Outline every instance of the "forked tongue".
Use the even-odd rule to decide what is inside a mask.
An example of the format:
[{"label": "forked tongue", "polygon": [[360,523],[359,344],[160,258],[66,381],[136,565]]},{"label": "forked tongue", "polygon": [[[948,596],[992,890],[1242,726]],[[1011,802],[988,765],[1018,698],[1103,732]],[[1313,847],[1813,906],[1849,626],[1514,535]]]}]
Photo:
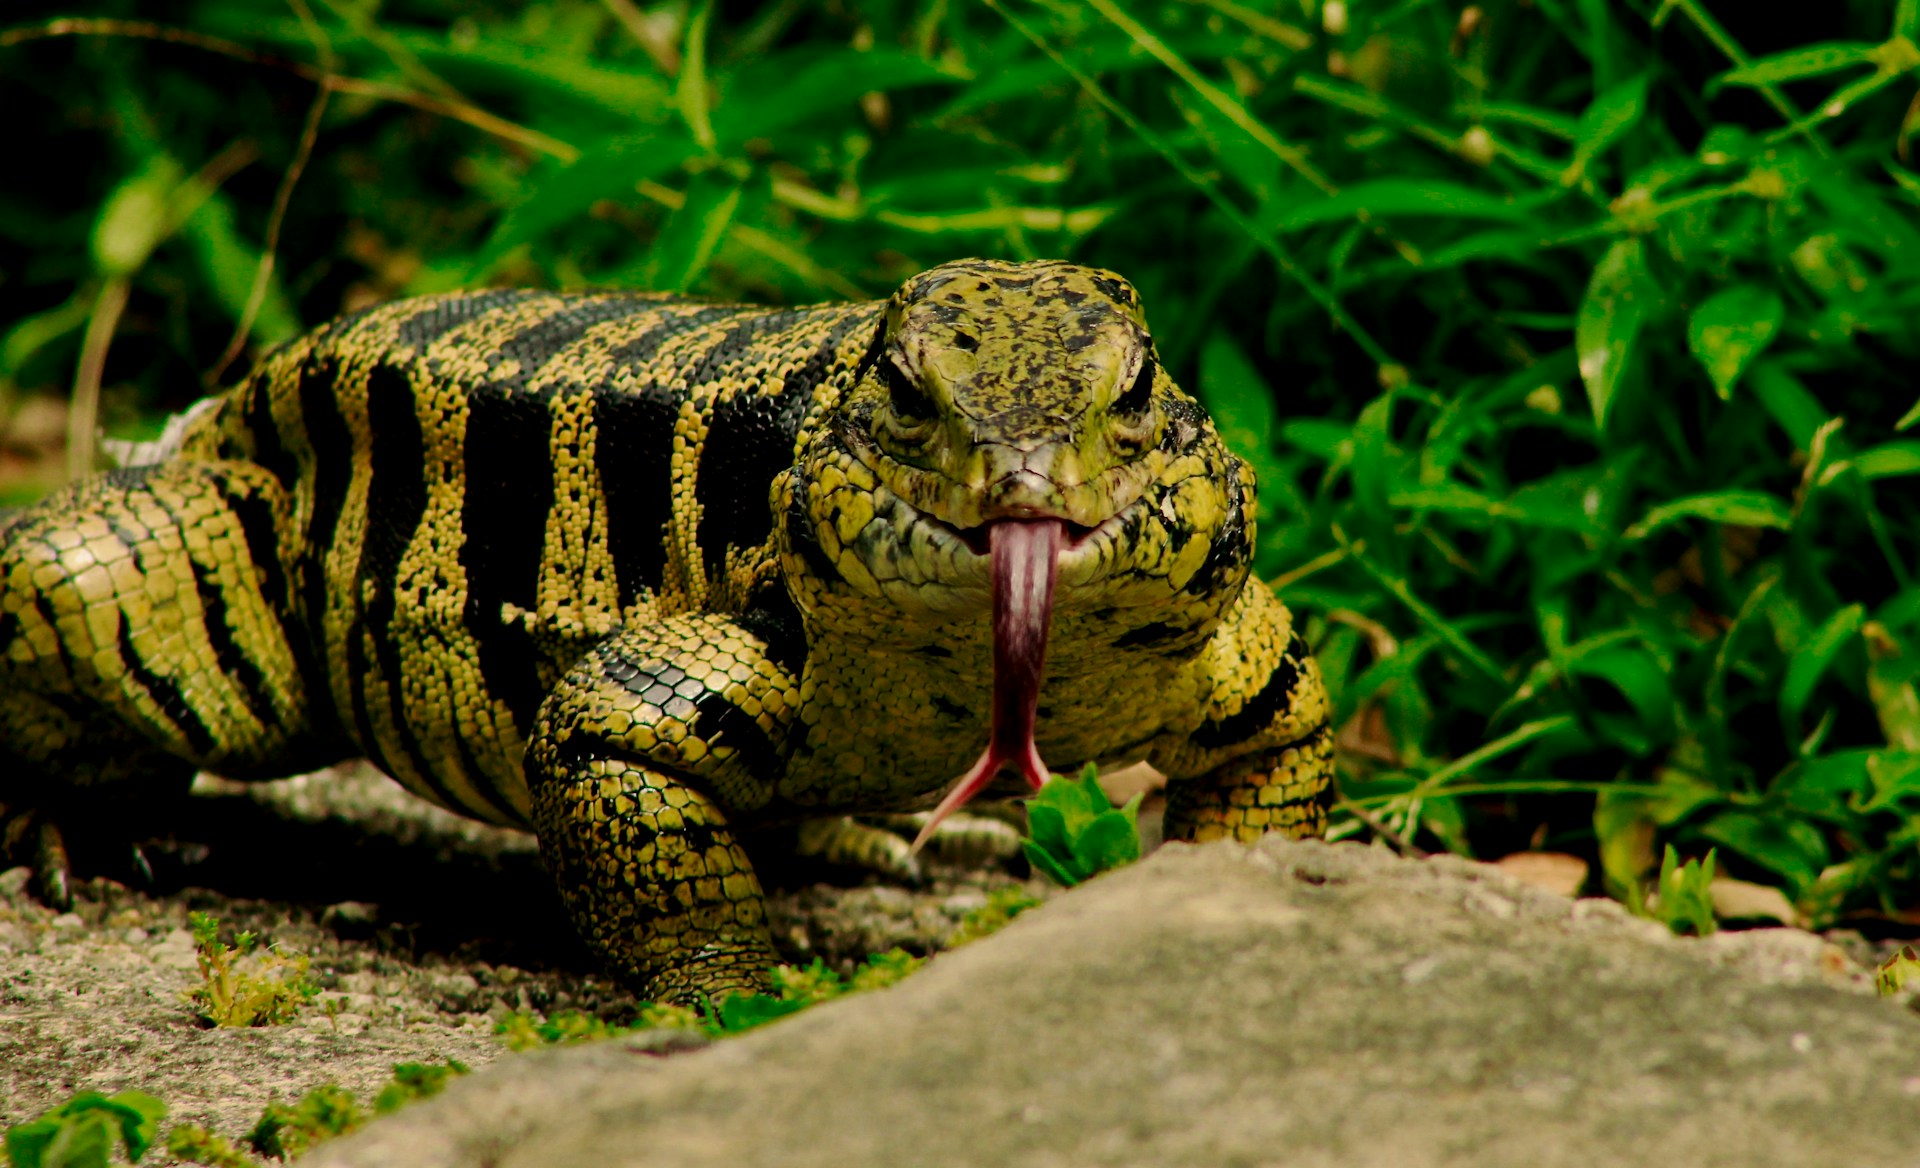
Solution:
[{"label": "forked tongue", "polygon": [[1055,585],[1058,553],[1064,543],[1065,523],[1059,519],[997,521],[990,526],[989,545],[993,583],[994,684],[991,735],[986,749],[934,810],[911,846],[916,853],[945,818],[987,786],[1003,767],[1013,766],[1037,791],[1050,775],[1035,746],[1034,731]]}]

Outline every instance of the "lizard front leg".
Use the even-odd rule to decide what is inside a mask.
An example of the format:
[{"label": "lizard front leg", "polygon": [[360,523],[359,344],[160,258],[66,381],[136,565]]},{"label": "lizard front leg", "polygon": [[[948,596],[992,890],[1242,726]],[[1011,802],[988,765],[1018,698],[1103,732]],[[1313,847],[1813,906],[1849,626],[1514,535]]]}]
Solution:
[{"label": "lizard front leg", "polygon": [[774,960],[760,884],[728,820],[766,805],[785,763],[781,745],[797,708],[799,690],[790,672],[774,661],[766,641],[732,617],[711,614],[677,618],[626,630],[591,650],[543,702],[528,752],[526,770],[540,845],[570,916],[589,946],[645,999],[686,1002],[766,989]]},{"label": "lizard front leg", "polygon": [[1286,609],[1263,583],[1250,581],[1231,614],[1198,663],[1207,704],[1199,725],[1158,752],[1154,762],[1170,776],[1165,824],[1166,838],[1199,842],[1223,838],[1251,841],[1271,832],[1302,839],[1325,834],[1328,806],[1334,798],[1332,745],[1328,705],[1318,670]]}]

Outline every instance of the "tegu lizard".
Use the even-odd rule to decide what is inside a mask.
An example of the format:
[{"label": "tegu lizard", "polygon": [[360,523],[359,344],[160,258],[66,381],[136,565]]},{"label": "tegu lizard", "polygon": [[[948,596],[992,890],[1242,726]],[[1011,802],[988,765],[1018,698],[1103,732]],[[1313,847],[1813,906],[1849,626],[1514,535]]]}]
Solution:
[{"label": "tegu lizard", "polygon": [[649,294],[491,290],[405,299],[332,322],[267,356],[243,383],[197,408],[163,462],[105,473],[57,492],[0,529],[0,807],[12,851],[35,861],[46,896],[66,897],[64,833],[180,787],[198,768],[240,779],[276,778],[364,755],[412,791],[460,813],[533,829],[573,922],[599,956],[643,996],[670,1001],[764,987],[773,955],[760,887],[738,834],[757,825],[855,813],[958,807],[976,794],[1026,792],[1056,769],[1147,760],[1168,776],[1167,836],[1187,840],[1323,832],[1331,766],[1326,703],[1315,666],[1285,606],[1251,574],[1253,475],[1159,363],[1138,295],[1119,275],[1068,263],[962,260],[912,276],[887,301],[781,308],[720,305]]}]

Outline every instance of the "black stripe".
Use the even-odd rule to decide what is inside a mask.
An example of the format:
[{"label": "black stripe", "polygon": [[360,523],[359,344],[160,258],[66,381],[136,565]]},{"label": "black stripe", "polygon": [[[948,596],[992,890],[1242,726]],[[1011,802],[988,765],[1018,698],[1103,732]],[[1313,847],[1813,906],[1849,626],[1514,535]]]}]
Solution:
[{"label": "black stripe", "polygon": [[463,451],[465,484],[461,519],[465,540],[458,556],[468,588],[463,617],[478,646],[478,666],[489,695],[507,706],[521,735],[530,734],[540,700],[537,646],[524,623],[503,621],[503,607],[509,604],[529,613],[536,609],[546,524],[554,494],[551,421],[545,396],[487,388],[468,394],[469,412]]},{"label": "black stripe", "polygon": [[420,310],[400,323],[395,331],[400,344],[418,353],[448,332],[482,315],[538,297],[552,296],[547,292],[523,289],[496,289],[474,293],[459,293],[422,299],[417,303]]},{"label": "black stripe", "polygon": [[[807,360],[783,379],[777,390],[759,393],[741,392],[714,407],[700,455],[695,493],[702,514],[696,537],[708,581],[720,579],[729,547],[754,548],[766,543],[774,520],[768,495],[774,478],[793,463],[796,438],[818,389],[848,335],[864,325],[863,319],[850,314],[835,322]],[[743,335],[750,344],[760,326],[755,322],[749,331],[736,330],[716,351]],[[767,318],[789,328],[800,314]]]},{"label": "black stripe", "polygon": [[671,516],[672,464],[675,425],[683,395],[665,383],[649,383],[620,392],[607,389],[595,390],[596,462],[606,500],[609,550],[615,565],[619,602],[624,613],[643,595],[660,589],[667,561],[666,529]]},{"label": "black stripe", "polygon": [[[226,596],[210,573],[217,571],[217,566],[203,565],[187,544],[181,550],[193,579],[195,590],[202,606],[202,626],[218,667],[232,679],[242,692],[249,711],[262,726],[273,727],[278,725],[277,712],[258,665],[239,648],[228,616]],[[147,492],[151,503],[168,517],[169,524],[184,537],[188,528],[157,493]],[[145,574],[137,544],[128,532],[123,534],[116,525],[115,531],[132,553],[136,569]],[[247,565],[241,564],[238,570],[247,571]],[[216,480],[208,485],[223,485]]]},{"label": "black stripe", "polygon": [[517,365],[518,372],[501,380],[503,384],[518,386],[530,379],[556,355],[574,344],[590,329],[601,324],[657,309],[659,302],[640,296],[605,296],[557,300],[557,310],[500,343],[496,348],[497,357],[490,355],[489,365],[495,367],[511,362]]},{"label": "black stripe", "polygon": [[278,426],[273,416],[270,385],[258,379],[247,388],[247,405],[244,415],[244,424],[251,440],[252,450],[248,458],[273,474],[283,489],[291,492],[296,488],[299,476],[298,463],[285,448]]},{"label": "black stripe", "polygon": [[305,718],[309,733],[316,738],[326,738],[331,721],[326,681],[314,643],[314,633],[302,620],[289,578],[280,559],[273,503],[258,491],[234,488],[225,475],[216,475],[229,509],[239,524],[269,617],[277,622],[306,700]]},{"label": "black stripe", "polygon": [[506,822],[524,824],[525,817],[506,797],[504,793],[496,789],[491,777],[485,771],[464,735],[455,733],[454,739],[463,770],[471,786],[480,794],[487,805],[497,811]]},{"label": "black stripe", "polygon": [[1199,748],[1211,750],[1247,741],[1265,730],[1290,707],[1295,695],[1305,651],[1296,635],[1273,669],[1262,689],[1246,702],[1238,712],[1216,722],[1203,723],[1191,736],[1190,741]]},{"label": "black stripe", "polygon": [[353,437],[340,410],[335,389],[339,366],[332,356],[310,356],[301,368],[298,385],[303,424],[312,453],[312,508],[300,563],[301,609],[316,641],[324,635],[327,594],[326,563],[351,481],[354,447]]},{"label": "black stripe", "polygon": [[187,740],[196,757],[203,760],[211,757],[217,744],[215,739],[174,680],[154,673],[146,667],[132,641],[129,624],[121,618],[118,629],[118,647],[123,664],[131,678],[144,689],[159,709],[160,715],[169,721]]},{"label": "black stripe", "polygon": [[694,701],[697,715],[691,730],[710,745],[723,745],[731,748],[739,762],[756,782],[770,784],[777,781],[783,773],[784,764],[773,742],[755,720],[721,694],[709,691]]},{"label": "black stripe", "polygon": [[[364,601],[358,639],[370,641],[385,688],[389,719],[396,739],[391,745],[405,752],[420,780],[449,808],[461,805],[439,780],[405,714],[399,636],[391,626],[401,600],[396,591],[400,562],[421,524],[428,499],[423,464],[424,439],[410,379],[389,364],[371,369],[367,379],[367,425],[370,436],[370,479],[361,556],[355,578],[370,596]],[[357,718],[370,725],[367,706],[368,673],[359,669],[351,679]]]}]

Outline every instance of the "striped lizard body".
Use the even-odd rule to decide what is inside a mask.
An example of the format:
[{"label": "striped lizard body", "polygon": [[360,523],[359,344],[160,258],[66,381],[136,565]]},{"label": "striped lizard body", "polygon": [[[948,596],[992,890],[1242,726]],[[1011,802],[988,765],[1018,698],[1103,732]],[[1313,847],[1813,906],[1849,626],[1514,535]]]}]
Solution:
[{"label": "striped lizard body", "polygon": [[1052,766],[1149,760],[1170,776],[1169,834],[1188,838],[1322,830],[1330,751],[1319,679],[1283,605],[1248,575],[1253,534],[1252,475],[1157,363],[1136,294],[1118,276],[1068,264],[973,261],[922,272],[885,302],[765,310],[626,293],[474,292],[404,300],[326,325],[266,358],[243,384],[197,411],[166,460],[70,486],[0,529],[0,800],[13,849],[33,854],[49,895],[63,897],[62,827],[170,788],[199,768],[243,778],[273,778],[363,754],[414,792],[468,816],[535,829],[576,926],[639,993],[671,999],[763,986],[772,951],[740,827],[812,817],[957,805],[977,791],[1019,792]]}]

